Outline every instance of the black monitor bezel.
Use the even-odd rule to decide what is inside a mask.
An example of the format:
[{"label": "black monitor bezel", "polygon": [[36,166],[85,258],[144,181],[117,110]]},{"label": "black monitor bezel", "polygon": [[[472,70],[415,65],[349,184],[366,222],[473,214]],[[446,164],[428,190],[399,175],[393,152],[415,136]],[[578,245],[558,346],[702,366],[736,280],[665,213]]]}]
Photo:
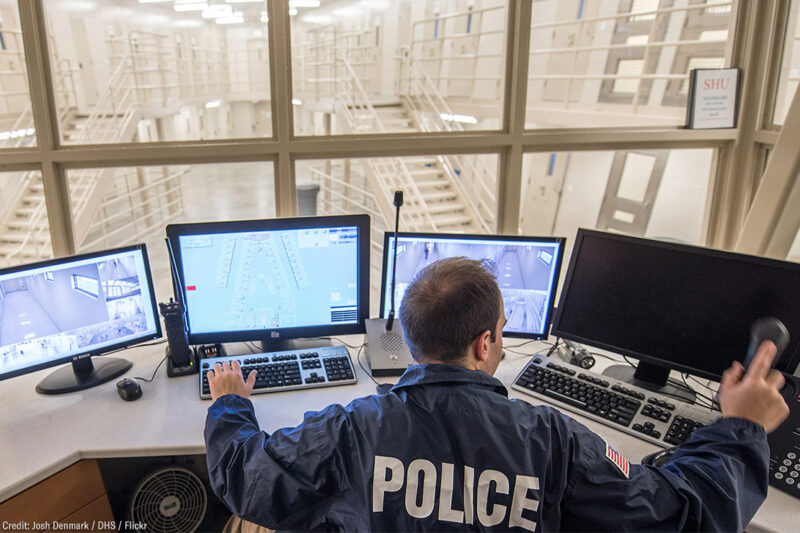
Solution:
[{"label": "black monitor bezel", "polygon": [[[408,237],[417,238],[428,238],[458,240],[470,239],[479,240],[511,241],[549,243],[556,243],[560,244],[556,260],[555,271],[552,288],[547,308],[546,316],[544,322],[544,332],[540,334],[534,334],[518,332],[503,332],[503,338],[517,338],[537,340],[546,340],[553,317],[554,305],[566,244],[566,237],[514,235],[482,234],[441,233],[427,232],[398,232],[398,238]],[[394,237],[394,231],[386,231],[384,235],[382,263],[381,268],[381,284],[379,316],[383,318],[385,304],[386,286],[389,281],[387,273],[388,257],[390,239]]]},{"label": "black monitor bezel", "polygon": [[156,328],[155,334],[150,333],[118,343],[78,354],[68,356],[5,373],[0,374],[0,381],[22,375],[80,360],[89,357],[100,356],[151,340],[162,338],[162,329],[149,261],[145,243],[83,254],[63,257],[39,262],[20,265],[0,269],[0,276],[17,272],[36,269],[65,264],[77,261],[132,251],[141,250],[148,288],[151,298],[152,311]]},{"label": "black monitor bezel", "polygon": [[[166,233],[178,273],[179,280],[175,280],[173,275],[173,287],[180,286],[180,294],[175,294],[175,298],[187,307],[186,316],[189,344],[219,343],[253,341],[274,341],[314,337],[365,333],[365,322],[369,313],[369,275],[370,217],[365,214],[328,216],[300,217],[171,224],[166,226]],[[280,231],[313,228],[345,227],[354,225],[358,230],[358,301],[357,322],[353,324],[320,325],[272,329],[246,330],[192,333],[186,298],[182,259],[178,237],[188,235],[238,233],[265,231]]]},{"label": "black monitor bezel", "polygon": [[[574,274],[575,264],[586,236],[594,236],[618,241],[639,243],[655,248],[697,253],[702,255],[748,261],[754,264],[786,268],[795,268],[800,276],[800,264],[757,256],[686,244],[651,239],[589,229],[579,228],[576,236],[552,325],[551,334],[563,338],[637,359],[643,362],[717,381],[721,380],[721,375],[656,357],[573,334],[560,328],[560,321],[565,303]],[[796,368],[800,360],[800,355],[775,368],[784,371]]]}]

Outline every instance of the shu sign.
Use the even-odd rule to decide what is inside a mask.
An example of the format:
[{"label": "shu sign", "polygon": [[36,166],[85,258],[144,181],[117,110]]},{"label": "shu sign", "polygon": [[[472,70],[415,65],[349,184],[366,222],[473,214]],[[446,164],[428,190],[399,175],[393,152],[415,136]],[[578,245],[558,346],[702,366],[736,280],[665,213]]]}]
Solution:
[{"label": "shu sign", "polygon": [[686,128],[694,129],[732,128],[736,126],[738,106],[737,98],[740,75],[740,69],[693,69],[690,74],[690,80],[687,109]]}]

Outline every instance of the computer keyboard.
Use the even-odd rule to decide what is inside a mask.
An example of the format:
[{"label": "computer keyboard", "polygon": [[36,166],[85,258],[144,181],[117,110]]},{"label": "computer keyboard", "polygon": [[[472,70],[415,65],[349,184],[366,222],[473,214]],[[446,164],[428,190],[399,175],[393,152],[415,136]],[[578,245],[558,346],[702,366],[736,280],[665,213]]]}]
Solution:
[{"label": "computer keyboard", "polygon": [[593,373],[579,367],[559,362],[537,354],[526,366],[515,379],[512,388],[563,407],[660,446],[681,444],[697,428],[709,424],[718,418],[721,414],[701,408],[610,378]]},{"label": "computer keyboard", "polygon": [[205,399],[211,398],[206,373],[217,363],[238,360],[245,380],[252,370],[258,371],[253,394],[340,385],[353,384],[357,382],[352,362],[346,347],[339,345],[316,348],[207,358],[200,361],[200,398]]}]

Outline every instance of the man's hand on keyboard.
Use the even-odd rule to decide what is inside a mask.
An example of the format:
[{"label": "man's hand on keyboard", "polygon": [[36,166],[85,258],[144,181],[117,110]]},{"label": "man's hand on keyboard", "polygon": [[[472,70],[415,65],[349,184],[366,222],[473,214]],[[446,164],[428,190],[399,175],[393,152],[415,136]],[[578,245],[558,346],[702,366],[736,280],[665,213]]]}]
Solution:
[{"label": "man's hand on keyboard", "polygon": [[256,381],[257,371],[255,370],[251,371],[246,381],[243,379],[240,365],[238,361],[234,360],[232,365],[226,361],[214,365],[214,369],[207,372],[208,383],[210,392],[212,396],[212,401],[216,401],[220,397],[229,394],[236,394],[247,399],[251,394]]},{"label": "man's hand on keyboard", "polygon": [[789,414],[789,408],[779,392],[784,383],[784,376],[779,372],[770,368],[776,353],[776,347],[771,341],[765,341],[759,348],[746,374],[744,368],[737,360],[723,375],[720,387],[720,402],[723,416],[746,418],[763,426],[768,433],[777,428]]}]

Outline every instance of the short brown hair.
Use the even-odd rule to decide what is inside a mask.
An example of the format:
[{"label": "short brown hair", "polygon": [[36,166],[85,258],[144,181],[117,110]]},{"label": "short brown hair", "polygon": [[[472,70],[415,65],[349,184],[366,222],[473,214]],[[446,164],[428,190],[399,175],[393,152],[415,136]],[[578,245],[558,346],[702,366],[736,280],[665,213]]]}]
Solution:
[{"label": "short brown hair", "polygon": [[501,293],[494,274],[494,264],[489,260],[480,261],[459,257],[444,259],[433,263],[424,268],[407,288],[401,304],[400,319],[405,339],[415,360],[432,359],[447,363],[454,363],[462,359],[471,342],[482,332],[490,330],[492,343],[496,340],[495,328],[499,319]]}]

